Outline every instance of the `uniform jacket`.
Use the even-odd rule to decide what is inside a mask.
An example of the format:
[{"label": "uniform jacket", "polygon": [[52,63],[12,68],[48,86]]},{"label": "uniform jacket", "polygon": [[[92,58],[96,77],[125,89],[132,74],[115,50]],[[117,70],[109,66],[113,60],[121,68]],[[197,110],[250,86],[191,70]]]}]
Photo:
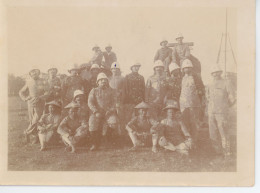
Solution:
[{"label": "uniform jacket", "polygon": [[40,119],[38,123],[38,127],[39,126],[46,128],[49,124],[50,125],[52,126],[48,129],[50,130],[54,130],[53,131],[57,129],[61,120],[61,116],[59,114],[55,115],[52,115],[49,113],[45,114],[43,114]]},{"label": "uniform jacket", "polygon": [[110,87],[103,88],[97,87],[98,88],[93,88],[90,93],[88,99],[88,105],[91,111],[94,113],[96,112],[105,113],[115,107],[115,97],[114,90]]},{"label": "uniform jacket", "polygon": [[44,95],[45,91],[45,87],[43,79],[34,80],[30,79],[32,80],[27,81],[25,85],[19,92],[19,94],[20,98],[24,101],[28,101],[28,105],[35,106],[40,103],[43,103],[44,101],[41,97]]},{"label": "uniform jacket", "polygon": [[180,103],[181,111],[184,111],[185,108],[200,107],[201,107],[202,99],[203,95],[204,97],[205,92],[203,83],[199,76],[195,75],[197,74],[194,74],[190,75],[184,75],[184,77],[182,79],[182,86],[180,98]]},{"label": "uniform jacket", "polygon": [[126,95],[125,99],[125,103],[128,104],[134,104],[136,105],[145,100],[145,81],[143,76],[137,73],[131,73],[125,76],[125,95]]},{"label": "uniform jacket", "polygon": [[104,63],[105,67],[105,68],[110,69],[112,63],[117,61],[117,58],[115,53],[111,51],[110,53],[106,52],[103,52],[103,54],[105,61],[105,65]]},{"label": "uniform jacket", "polygon": [[125,96],[125,80],[123,76],[119,75],[118,76],[114,76],[110,77],[109,83],[110,87],[114,90],[116,99],[116,103],[121,104],[123,103]]},{"label": "uniform jacket", "polygon": [[166,97],[167,101],[169,99],[174,99],[178,101],[179,101],[179,99],[181,92],[181,87],[182,79],[180,78],[167,77],[166,82],[167,80],[166,93]]},{"label": "uniform jacket", "polygon": [[154,128],[158,126],[158,122],[148,117],[146,117],[142,120],[137,116],[135,117],[128,123],[126,129],[129,131],[127,132],[131,132],[144,133],[142,132],[150,133],[150,131],[156,129]]},{"label": "uniform jacket", "polygon": [[153,61],[160,60],[163,62],[165,61],[167,65],[170,64],[172,55],[172,49],[168,47],[164,47],[166,48],[160,48],[156,53],[154,59],[155,60]]},{"label": "uniform jacket", "polygon": [[99,52],[95,52],[93,57],[92,58],[90,62],[92,64],[99,64],[97,65],[101,66],[103,58],[103,54],[100,50]]},{"label": "uniform jacket", "polygon": [[207,91],[208,107],[208,112],[211,113],[227,113],[230,105],[234,102],[235,98],[234,97],[234,89],[231,83],[221,78],[220,80],[213,80],[213,81],[208,87]]},{"label": "uniform jacket", "polygon": [[77,118],[74,120],[73,120],[68,116],[66,116],[61,122],[58,128],[57,132],[61,135],[74,135],[77,129],[81,126],[81,122],[79,118]]},{"label": "uniform jacket", "polygon": [[163,104],[163,101],[166,94],[166,89],[167,85],[166,80],[166,76],[164,75],[159,76],[155,75],[153,75],[149,77],[146,84],[146,101],[149,103]]},{"label": "uniform jacket", "polygon": [[179,44],[173,48],[172,53],[172,62],[174,62],[178,64],[180,64],[182,60],[183,61],[185,59],[190,57],[190,50],[188,45],[184,44]]},{"label": "uniform jacket", "polygon": [[46,88],[48,95],[47,100],[46,98],[46,102],[47,102],[55,100],[59,100],[61,96],[61,82],[59,78],[57,77],[53,78],[55,79],[49,79],[49,77],[46,81]]}]

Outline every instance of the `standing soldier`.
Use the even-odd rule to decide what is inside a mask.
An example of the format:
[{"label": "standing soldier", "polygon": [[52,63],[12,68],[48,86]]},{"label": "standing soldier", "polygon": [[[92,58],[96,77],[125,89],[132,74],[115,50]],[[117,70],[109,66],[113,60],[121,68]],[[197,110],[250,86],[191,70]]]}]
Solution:
[{"label": "standing soldier", "polygon": [[170,75],[172,76],[168,77],[167,78],[167,92],[165,98],[165,102],[166,104],[168,100],[175,100],[179,102],[179,99],[181,91],[181,84],[182,78],[180,67],[175,63],[171,63],[169,66]]},{"label": "standing soldier", "polygon": [[162,61],[164,65],[164,68],[165,72],[168,72],[168,67],[171,61],[172,53],[173,50],[171,48],[167,47],[168,41],[166,40],[164,40],[160,42],[161,48],[157,51],[155,56],[154,58],[154,62],[158,60]]},{"label": "standing soldier", "polygon": [[[209,130],[210,136],[211,141],[216,153],[224,153],[225,157],[230,155],[230,141],[227,129],[227,120],[229,107],[233,105],[235,101],[234,93],[234,89],[232,88],[232,84],[221,77],[222,71],[218,66],[215,66],[210,74],[213,76],[213,81],[208,87],[207,93],[208,103]],[[220,140],[219,138],[220,135]]]},{"label": "standing soldier", "polygon": [[97,86],[97,76],[100,72],[100,68],[98,64],[92,64],[91,68],[90,69],[91,74],[90,83],[90,91],[92,88],[96,88]]},{"label": "standing soldier", "polygon": [[180,107],[182,114],[184,123],[191,135],[193,141],[196,145],[197,140],[198,128],[199,130],[200,122],[199,122],[201,111],[201,102],[202,98],[204,95],[204,86],[202,81],[199,76],[198,77],[196,73],[193,73],[192,68],[193,67],[191,61],[187,59],[185,59],[182,65],[184,73],[184,76],[182,80],[182,86],[180,98]]},{"label": "standing soldier", "polygon": [[112,63],[117,62],[117,57],[115,53],[110,50],[112,50],[112,46],[110,44],[105,47],[106,51],[104,53],[103,51],[104,60],[105,58],[104,65],[104,69],[106,72],[106,74],[110,76],[110,65],[111,67]]},{"label": "standing soldier", "polygon": [[58,71],[57,68],[52,67],[48,69],[48,75],[47,82],[46,87],[47,85],[48,96],[46,100],[46,102],[57,101],[55,102],[61,101],[61,82],[59,78],[57,76]]},{"label": "standing soldier", "polygon": [[184,37],[183,36],[181,33],[178,33],[176,37],[176,40],[178,44],[173,48],[172,57],[172,62],[176,63],[181,67],[184,60],[187,59],[191,60],[193,65],[193,71],[200,75],[201,71],[201,65],[198,59],[194,57],[194,56],[190,54],[190,49],[188,45],[184,43],[183,42]]},{"label": "standing soldier", "polygon": [[99,46],[95,45],[92,49],[93,52],[94,50],[94,55],[90,61],[90,64],[98,64],[100,66],[102,65],[103,55],[102,51],[101,51]]},{"label": "standing soldier", "polygon": [[125,109],[126,109],[125,113],[124,117],[125,116],[127,123],[131,119],[133,112],[135,106],[145,100],[145,81],[143,76],[138,73],[139,70],[141,65],[140,63],[133,64],[130,68],[132,72],[125,77],[125,105],[126,105]]},{"label": "standing soldier", "polygon": [[147,81],[146,86],[146,100],[151,107],[150,111],[150,115],[154,118],[158,118],[160,114],[163,107],[164,99],[164,98],[166,94],[166,85],[167,87],[166,81],[166,77],[164,73],[164,66],[162,62],[163,61],[157,60],[154,64],[154,75],[150,76]]},{"label": "standing soldier", "polygon": [[72,101],[74,92],[76,90],[81,90],[86,91],[86,85],[84,85],[84,81],[82,79],[79,75],[79,72],[80,68],[76,65],[75,65],[69,69],[70,77],[69,75],[63,83],[62,88],[63,95],[62,93],[63,99],[63,106],[65,106]]},{"label": "standing soldier", "polygon": [[19,91],[19,95],[23,101],[27,101],[28,105],[29,123],[29,127],[25,130],[24,135],[25,133],[27,143],[30,142],[30,136],[34,137],[32,143],[36,143],[38,139],[37,134],[37,124],[43,112],[44,108],[44,101],[46,97],[44,89],[45,88],[44,83],[44,81],[39,77],[40,73],[40,69],[32,69],[29,73],[31,79],[27,81],[24,87]]},{"label": "standing soldier", "polygon": [[97,80],[98,87],[92,89],[89,95],[88,100],[88,105],[91,111],[91,113],[89,121],[89,129],[91,137],[91,145],[92,145],[90,149],[91,151],[95,150],[99,147],[101,138],[101,134],[104,127],[106,123],[105,120],[107,115],[112,112],[115,111],[115,100],[114,93],[113,89],[109,86],[109,84],[107,76],[103,73],[99,73]]}]

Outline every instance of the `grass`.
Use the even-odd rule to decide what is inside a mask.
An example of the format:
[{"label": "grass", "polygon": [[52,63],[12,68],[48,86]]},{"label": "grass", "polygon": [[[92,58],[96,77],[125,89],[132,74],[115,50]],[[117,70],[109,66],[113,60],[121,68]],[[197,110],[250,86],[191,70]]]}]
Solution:
[{"label": "grass", "polygon": [[[128,138],[126,138],[124,145],[115,149],[103,145],[99,151],[90,152],[86,146],[80,147],[75,155],[64,151],[64,145],[61,143],[43,152],[39,152],[40,144],[28,145],[24,143],[23,133],[24,129],[28,126],[26,104],[21,101],[18,97],[9,97],[9,117],[8,140],[8,170],[15,171],[146,171],[151,172],[155,171],[168,172],[208,172],[212,171],[217,172],[221,172],[236,171],[236,158],[235,149],[233,156],[227,160],[221,159],[213,154],[208,138],[208,130],[204,129],[200,131],[200,141],[198,150],[192,153],[189,157],[183,156],[175,152],[165,151],[162,149],[156,154],[152,152],[150,147],[140,149],[136,152],[130,152],[126,151],[132,146]],[[20,110],[21,106],[24,110]]]}]

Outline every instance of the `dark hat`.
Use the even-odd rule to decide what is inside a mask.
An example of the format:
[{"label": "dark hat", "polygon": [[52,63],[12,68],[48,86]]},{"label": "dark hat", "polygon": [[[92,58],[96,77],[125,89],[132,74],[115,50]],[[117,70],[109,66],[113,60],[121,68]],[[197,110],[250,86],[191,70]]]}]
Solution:
[{"label": "dark hat", "polygon": [[50,101],[52,102],[49,102],[45,104],[46,106],[49,105],[53,105],[57,107],[61,108],[61,104],[59,102],[55,101]]}]

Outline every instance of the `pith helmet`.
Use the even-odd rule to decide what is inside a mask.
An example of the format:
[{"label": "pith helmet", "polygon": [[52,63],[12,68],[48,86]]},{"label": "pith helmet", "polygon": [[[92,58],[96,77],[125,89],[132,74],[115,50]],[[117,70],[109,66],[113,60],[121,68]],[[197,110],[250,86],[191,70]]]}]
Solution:
[{"label": "pith helmet", "polygon": [[99,65],[97,64],[92,64],[90,70],[95,69],[100,69]]},{"label": "pith helmet", "polygon": [[108,78],[105,73],[102,72],[98,74],[97,78],[97,82],[102,79],[107,79],[108,81]]},{"label": "pith helmet", "polygon": [[220,67],[219,65],[214,65],[211,70],[211,73],[218,72],[223,72],[223,71]]},{"label": "pith helmet", "polygon": [[153,70],[155,67],[163,67],[164,68],[163,62],[160,60],[158,60],[154,62]]},{"label": "pith helmet", "polygon": [[55,66],[51,65],[48,67],[47,73],[48,72],[53,69],[56,71],[56,75],[58,71],[58,70]]},{"label": "pith helmet", "polygon": [[177,63],[173,63],[173,61],[169,66],[169,71],[171,72],[177,69],[180,69],[180,67]]},{"label": "pith helmet", "polygon": [[80,108],[80,105],[74,102],[69,103],[65,108],[67,109],[74,108]]},{"label": "pith helmet", "polygon": [[182,64],[182,69],[185,68],[189,67],[192,68],[193,67],[192,63],[189,59],[185,59]]},{"label": "pith helmet", "polygon": [[84,92],[81,90],[75,90],[74,93],[74,98],[73,96],[74,100],[76,96],[80,95],[84,95]]},{"label": "pith helmet", "polygon": [[180,33],[178,33],[176,37],[176,39],[180,38],[184,38],[182,34]]},{"label": "pith helmet", "polygon": [[61,108],[61,104],[59,102],[55,101],[50,101],[52,102],[49,102],[45,104],[46,106],[49,105],[53,105],[59,108]]},{"label": "pith helmet", "polygon": [[135,109],[149,109],[150,107],[147,103],[143,102],[139,103],[139,104],[135,106]]},{"label": "pith helmet", "polygon": [[161,46],[163,42],[167,42],[167,43],[169,42],[165,39],[163,39],[160,43]]},{"label": "pith helmet", "polygon": [[79,68],[78,64],[75,64],[71,65],[71,66],[68,71],[70,74],[71,70],[75,70],[79,71],[80,70],[80,66]]},{"label": "pith helmet", "polygon": [[132,71],[132,67],[136,66],[140,67],[142,65],[140,63],[136,63],[132,65],[131,64],[130,68]]},{"label": "pith helmet", "polygon": [[113,62],[111,65],[111,69],[116,69],[114,68],[120,69],[120,66],[118,62]]},{"label": "pith helmet", "polygon": [[179,110],[179,106],[177,101],[173,100],[172,100],[168,102],[167,101],[167,105],[164,109],[163,107],[163,111],[169,109],[174,109]]}]

